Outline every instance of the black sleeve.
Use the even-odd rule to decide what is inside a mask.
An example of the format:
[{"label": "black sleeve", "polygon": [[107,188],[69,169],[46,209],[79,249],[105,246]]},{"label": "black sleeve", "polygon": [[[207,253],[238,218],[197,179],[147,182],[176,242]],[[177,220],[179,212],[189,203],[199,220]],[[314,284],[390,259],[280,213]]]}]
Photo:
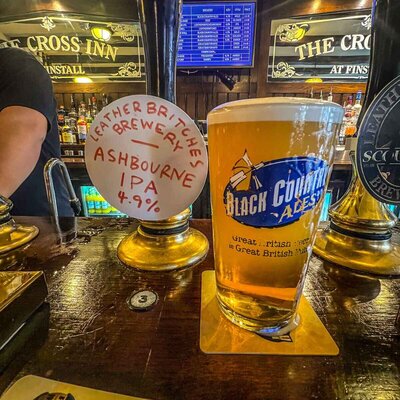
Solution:
[{"label": "black sleeve", "polygon": [[22,49],[12,48],[0,49],[0,111],[9,106],[22,106],[36,110],[45,116],[48,122],[48,132],[51,128],[51,125],[56,111],[55,107],[53,89],[51,80],[47,72],[41,64],[30,54]]}]

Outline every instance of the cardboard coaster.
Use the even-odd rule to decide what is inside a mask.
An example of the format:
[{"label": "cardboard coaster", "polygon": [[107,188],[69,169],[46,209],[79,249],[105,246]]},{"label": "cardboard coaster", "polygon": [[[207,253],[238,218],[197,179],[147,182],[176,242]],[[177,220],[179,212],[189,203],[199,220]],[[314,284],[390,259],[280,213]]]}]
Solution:
[{"label": "cardboard coaster", "polygon": [[200,326],[200,348],[204,353],[213,354],[271,354],[278,355],[315,355],[334,356],[339,354],[339,349],[334,341],[304,296],[300,299],[299,312],[302,321],[299,326],[289,334],[281,337],[265,338],[236,326],[225,317],[220,310],[216,296],[215,271],[203,271],[202,278],[201,317]]},{"label": "cardboard coaster", "polygon": [[[96,390],[74,385],[56,381],[31,375],[29,375],[20,379],[15,383],[1,396],[1,400],[32,400],[37,398],[42,399],[47,399],[48,397],[43,395],[46,393],[53,394],[71,394],[75,400],[87,399],[104,400],[145,400],[137,397],[133,397],[107,392]],[[38,397],[42,395],[44,397]]]}]

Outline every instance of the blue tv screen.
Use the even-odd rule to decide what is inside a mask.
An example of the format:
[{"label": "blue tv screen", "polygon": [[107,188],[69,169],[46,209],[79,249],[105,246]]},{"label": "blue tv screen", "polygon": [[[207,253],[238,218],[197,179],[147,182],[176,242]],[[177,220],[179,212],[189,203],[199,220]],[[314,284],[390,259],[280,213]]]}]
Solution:
[{"label": "blue tv screen", "polygon": [[179,34],[177,64],[178,68],[184,67],[188,68],[205,67],[211,68],[226,67],[230,68],[239,67],[253,67],[253,61],[256,6],[256,2],[224,2],[192,2],[183,4],[181,23]]}]

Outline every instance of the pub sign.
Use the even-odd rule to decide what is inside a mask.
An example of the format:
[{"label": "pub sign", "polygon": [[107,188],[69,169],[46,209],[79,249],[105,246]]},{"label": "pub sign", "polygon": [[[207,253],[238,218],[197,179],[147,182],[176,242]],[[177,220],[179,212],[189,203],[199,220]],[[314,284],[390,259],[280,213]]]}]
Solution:
[{"label": "pub sign", "polygon": [[275,20],[271,21],[271,31],[268,72],[268,81],[286,82],[301,82],[311,78],[319,78],[323,81],[350,82],[366,82],[368,76],[371,41],[371,16],[369,11],[361,14],[331,14]]}]

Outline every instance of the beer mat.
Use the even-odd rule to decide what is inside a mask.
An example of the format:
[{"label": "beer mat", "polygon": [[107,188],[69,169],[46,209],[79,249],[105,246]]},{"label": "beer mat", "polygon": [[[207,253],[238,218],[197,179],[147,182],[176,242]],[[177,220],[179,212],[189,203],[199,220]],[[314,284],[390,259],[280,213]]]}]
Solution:
[{"label": "beer mat", "polygon": [[281,337],[264,338],[255,333],[243,329],[230,322],[220,311],[216,296],[215,272],[209,270],[202,273],[201,311],[200,326],[200,347],[203,352],[209,354],[235,354],[296,355],[306,355],[335,356],[339,354],[339,349],[331,336],[307,300],[303,295],[300,301],[299,310],[301,321],[299,326],[289,334]]},{"label": "beer mat", "polygon": [[[141,398],[122,395],[88,388],[52,380],[32,375],[28,375],[20,379],[11,386],[0,398],[0,400],[45,400],[52,398],[49,394],[60,394],[54,397],[57,399],[76,400],[146,400]],[[59,395],[63,394],[65,395],[62,397]],[[69,394],[72,396],[65,396]]]}]

